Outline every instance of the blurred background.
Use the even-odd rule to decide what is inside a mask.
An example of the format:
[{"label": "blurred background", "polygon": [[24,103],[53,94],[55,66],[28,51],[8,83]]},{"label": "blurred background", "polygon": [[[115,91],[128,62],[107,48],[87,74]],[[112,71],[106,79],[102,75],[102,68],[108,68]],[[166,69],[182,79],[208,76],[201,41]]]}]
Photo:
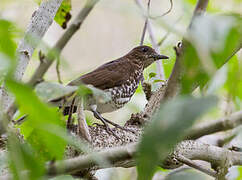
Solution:
[{"label": "blurred background", "polygon": [[[138,7],[134,0],[100,0],[85,20],[79,31],[73,36],[64,49],[61,55],[61,74],[62,80],[66,83],[75,78],[90,71],[107,62],[113,60],[122,56],[128,52],[134,47],[139,45],[144,24],[144,18],[141,11]],[[0,17],[14,22],[21,31],[24,32],[30,19],[32,14],[39,5],[33,0],[1,0],[0,5]],[[173,8],[169,14],[163,17],[163,19],[173,25],[177,29],[182,32],[186,30],[197,0],[173,0]],[[131,114],[142,110],[146,103],[144,95],[140,87],[129,104],[117,111],[110,113],[104,115],[105,117],[121,124],[128,120]],[[175,59],[175,54],[172,48],[182,39],[178,35],[170,33],[161,46],[161,53],[171,58],[162,62],[165,70],[166,79],[168,78]],[[217,13],[225,13],[229,12],[242,13],[242,0],[211,0],[209,3],[208,12]],[[136,175],[136,168],[125,169],[117,168],[98,171],[97,176],[101,179],[135,179]],[[65,31],[54,21],[44,38],[43,43],[51,48]],[[157,16],[166,12],[170,7],[170,0],[152,0],[150,11],[152,16]],[[152,25],[157,43],[167,34],[167,30],[162,27],[159,21],[152,21]],[[38,54],[36,50],[23,80],[27,81],[31,76],[39,63]],[[72,0],[72,8],[71,12],[72,18],[69,25],[86,2],[82,0]],[[45,81],[57,82],[57,75],[54,63],[45,76]],[[156,65],[154,64],[146,70],[144,74],[147,81],[154,81],[148,76],[152,72],[156,72]],[[145,44],[151,45],[147,32],[145,39]],[[92,121],[92,115],[87,113],[88,120]],[[153,179],[160,179],[158,173]],[[142,0],[143,4],[146,6],[147,0]],[[222,112],[224,106],[220,106]],[[205,178],[202,174],[201,179]],[[239,56],[241,57],[241,51]]]}]

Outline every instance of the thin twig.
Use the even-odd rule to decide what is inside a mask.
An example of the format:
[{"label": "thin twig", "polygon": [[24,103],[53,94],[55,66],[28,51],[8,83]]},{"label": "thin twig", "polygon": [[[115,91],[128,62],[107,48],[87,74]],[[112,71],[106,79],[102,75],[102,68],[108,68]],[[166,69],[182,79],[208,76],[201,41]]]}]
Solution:
[{"label": "thin twig", "polygon": [[[49,52],[58,51],[59,55],[67,43],[71,38],[80,28],[86,18],[95,5],[99,0],[90,0],[88,1],[87,1],[84,7],[79,13],[73,22],[68,28],[65,32],[60,38],[54,46]],[[28,83],[29,85],[34,86],[36,85],[37,80],[42,78],[49,68],[53,62],[56,56],[50,55],[52,53],[48,53],[46,57],[45,62],[42,64],[40,64]]]},{"label": "thin twig", "polygon": [[[79,29],[86,18],[95,5],[99,0],[91,0],[87,1],[84,7],[79,13],[76,18],[73,22],[65,32],[60,38],[55,45],[49,52],[47,55],[44,55],[45,58],[39,65],[31,78],[28,83],[29,85],[34,87],[38,84],[39,80],[43,78],[44,74],[45,74],[52,64],[55,58],[55,56],[53,56],[53,52],[57,52],[60,54],[63,49],[67,43],[71,38],[77,31]],[[10,105],[7,113],[9,117],[9,119],[13,119],[12,118],[17,109],[16,105],[14,103],[10,103],[12,104]]]},{"label": "thin twig", "polygon": [[[142,34],[140,45],[143,45],[145,35],[146,31],[146,29],[148,29],[149,35],[151,42],[152,46],[158,54],[159,53],[160,53],[159,47],[157,42],[156,42],[152,27],[151,23],[149,19],[150,9],[150,0],[149,0],[147,6],[147,10],[148,16],[146,18],[145,23]],[[164,80],[165,78],[164,74],[164,70],[162,62],[158,61],[156,62],[157,66],[157,71],[158,79]],[[165,13],[159,17],[167,15],[172,9],[173,5],[173,4],[172,0],[170,0],[171,4],[171,6],[169,10]],[[140,0],[136,0],[136,4],[142,9],[142,4]]]},{"label": "thin twig", "polygon": [[[170,34],[171,32],[172,31],[167,31],[165,35],[164,34],[164,38],[163,36],[162,39],[157,43],[159,47],[160,46],[161,46]],[[182,18],[182,16],[180,17],[175,21],[174,25],[179,22]]]},{"label": "thin twig", "polygon": [[213,177],[216,177],[216,172],[212,169],[208,168],[193,161],[181,155],[178,155],[176,158],[176,159],[185,164],[191,167],[193,167],[193,168],[205,173],[206,174]]},{"label": "thin twig", "polygon": [[[144,27],[142,33],[140,44],[141,45],[143,45],[146,32],[148,21],[148,17],[146,17]],[[147,11],[149,15],[150,4],[150,0],[148,0],[147,7]]]},{"label": "thin twig", "polygon": [[173,2],[174,1],[170,0],[170,7],[167,12],[163,13],[163,14],[158,16],[152,17],[150,18],[155,19],[160,18],[170,13],[173,8]]},{"label": "thin twig", "polygon": [[[28,65],[31,57],[34,51],[45,34],[52,23],[56,13],[61,4],[63,0],[54,0],[50,1],[42,1],[38,9],[33,14],[30,21],[24,36],[23,38],[18,45],[17,52],[17,65],[15,73],[15,79],[20,80],[21,80]],[[12,105],[14,103],[14,99],[13,96],[8,93],[5,88],[0,88],[0,98],[2,102],[2,107],[5,113],[6,112],[11,112],[12,114],[7,116],[9,116],[9,118],[7,119],[11,120],[16,108],[16,107]]]},{"label": "thin twig", "polygon": [[60,56],[58,55],[56,63],[56,70],[58,81],[60,84],[64,84],[63,83],[61,79],[60,68]]},{"label": "thin twig", "polygon": [[[160,50],[155,38],[155,36],[153,32],[153,28],[151,22],[149,21],[147,21],[148,30],[150,39],[152,46],[158,54],[159,52],[160,54]],[[163,80],[165,80],[165,77],[163,65],[161,61],[156,61],[156,62],[157,71],[158,79]],[[161,83],[160,84],[161,86]]]}]

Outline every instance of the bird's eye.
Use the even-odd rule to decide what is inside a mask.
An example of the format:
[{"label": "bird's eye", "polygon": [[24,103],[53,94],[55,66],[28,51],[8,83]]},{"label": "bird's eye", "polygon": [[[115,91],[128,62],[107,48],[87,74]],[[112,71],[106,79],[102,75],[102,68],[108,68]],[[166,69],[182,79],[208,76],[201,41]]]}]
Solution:
[{"label": "bird's eye", "polygon": [[147,52],[148,50],[148,48],[147,47],[143,47],[142,50],[142,52]]}]

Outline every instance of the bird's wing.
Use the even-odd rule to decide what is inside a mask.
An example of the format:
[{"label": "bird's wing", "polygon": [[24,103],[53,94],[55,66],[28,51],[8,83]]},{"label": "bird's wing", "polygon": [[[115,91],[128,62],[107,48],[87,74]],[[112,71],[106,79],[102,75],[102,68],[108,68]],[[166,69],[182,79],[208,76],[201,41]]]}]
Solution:
[{"label": "bird's wing", "polygon": [[77,86],[83,83],[86,84],[90,84],[97,88],[104,90],[112,87],[121,85],[123,82],[127,80],[130,75],[131,71],[132,73],[132,68],[131,64],[127,61],[119,60],[119,59],[107,63],[101,66],[93,71],[82,76],[70,82],[68,85],[75,86]]}]

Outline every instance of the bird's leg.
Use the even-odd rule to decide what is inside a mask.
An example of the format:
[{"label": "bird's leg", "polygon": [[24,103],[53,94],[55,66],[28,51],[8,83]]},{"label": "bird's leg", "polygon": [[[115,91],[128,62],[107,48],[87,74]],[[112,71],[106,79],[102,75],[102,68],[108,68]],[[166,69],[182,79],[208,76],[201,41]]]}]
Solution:
[{"label": "bird's leg", "polygon": [[114,126],[115,127],[120,129],[123,130],[131,132],[135,134],[135,131],[125,128],[119,125],[104,118],[96,111],[96,107],[94,106],[92,106],[91,109],[95,117],[103,122],[104,125],[110,129],[111,128],[109,128],[107,123],[108,123]]},{"label": "bird's leg", "polygon": [[72,100],[70,108],[68,114],[68,118],[66,126],[69,131],[71,131],[71,130],[73,123],[72,115],[73,111],[74,107],[73,109],[75,102],[75,98],[72,99],[74,100]]},{"label": "bird's leg", "polygon": [[94,115],[97,119],[101,120],[105,127],[107,131],[107,132],[111,132],[117,139],[120,139],[120,137],[118,137],[108,125],[104,118],[95,110],[92,109],[92,111]]},{"label": "bird's leg", "polygon": [[105,120],[107,124],[108,123],[114,126],[115,127],[120,129],[123,130],[131,132],[135,134],[135,131],[134,131],[130,129],[128,129],[117,124],[104,118],[103,117],[104,122]]}]

